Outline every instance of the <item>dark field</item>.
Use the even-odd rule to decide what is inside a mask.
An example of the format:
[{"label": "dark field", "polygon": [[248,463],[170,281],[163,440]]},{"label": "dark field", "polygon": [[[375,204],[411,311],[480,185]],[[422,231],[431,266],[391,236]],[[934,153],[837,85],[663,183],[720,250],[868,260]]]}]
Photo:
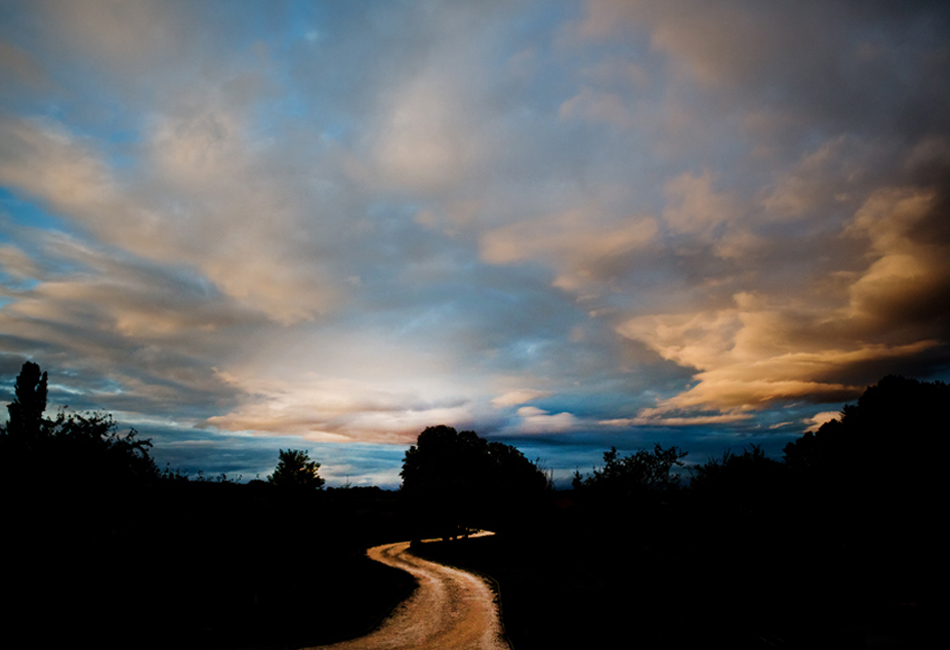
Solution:
[{"label": "dark field", "polygon": [[409,534],[393,522],[397,495],[376,489],[326,492],[291,500],[268,484],[186,483],[159,485],[148,491],[96,505],[76,494],[45,503],[34,495],[7,514],[14,524],[3,543],[7,566],[5,624],[7,634],[27,633],[34,648],[93,641],[98,647],[289,648],[326,643],[366,633],[415,587],[411,576],[366,559],[364,548]]},{"label": "dark field", "polygon": [[946,604],[933,581],[921,580],[913,573],[925,567],[896,567],[858,549],[818,547],[812,534],[793,534],[762,522],[719,522],[730,527],[709,527],[698,535],[695,521],[654,520],[652,531],[636,524],[603,527],[575,525],[535,535],[507,535],[426,545],[416,552],[427,558],[491,575],[499,585],[506,630],[516,649],[621,647],[660,648],[854,648],[877,647],[930,648],[947,614]]},{"label": "dark field", "polygon": [[[947,613],[942,585],[936,524],[906,536],[912,521],[870,522],[876,537],[828,505],[782,503],[778,494],[763,494],[758,504],[716,504],[688,491],[663,504],[609,507],[584,502],[569,492],[552,495],[548,504],[495,537],[430,544],[413,551],[425,557],[487,573],[498,581],[506,630],[516,649],[602,647],[628,643],[647,648],[669,647],[796,648],[929,647]],[[363,549],[386,541],[424,537],[403,510],[399,494],[373,489],[332,490],[291,500],[267,484],[173,483],[97,505],[75,493],[39,509],[8,508],[8,521],[16,523],[5,537],[7,633],[28,633],[39,648],[94,639],[99,647],[290,648],[327,643],[365,633],[414,588],[410,576],[365,559]]]}]

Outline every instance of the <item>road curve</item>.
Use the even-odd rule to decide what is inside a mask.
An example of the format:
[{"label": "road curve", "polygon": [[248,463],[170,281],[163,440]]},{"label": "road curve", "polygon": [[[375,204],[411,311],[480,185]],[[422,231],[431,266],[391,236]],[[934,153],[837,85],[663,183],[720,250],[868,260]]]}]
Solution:
[{"label": "road curve", "polygon": [[491,590],[483,579],[472,574],[418,558],[408,553],[409,541],[373,547],[366,554],[372,559],[408,572],[418,580],[419,586],[409,598],[398,606],[379,628],[363,637],[326,646],[317,646],[322,650],[511,650],[503,635],[497,608]]}]

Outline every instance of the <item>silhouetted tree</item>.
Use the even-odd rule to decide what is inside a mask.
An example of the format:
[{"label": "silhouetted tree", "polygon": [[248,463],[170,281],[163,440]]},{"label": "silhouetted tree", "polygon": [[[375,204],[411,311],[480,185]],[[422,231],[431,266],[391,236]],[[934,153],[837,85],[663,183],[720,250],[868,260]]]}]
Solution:
[{"label": "silhouetted tree", "polygon": [[937,488],[939,473],[926,470],[921,467],[926,458],[945,458],[950,439],[946,433],[946,404],[950,402],[950,387],[941,382],[922,382],[897,376],[888,376],[866,390],[855,405],[845,405],[840,418],[825,423],[815,433],[809,432],[784,447],[785,463],[796,478],[826,490],[848,490],[867,495],[871,491],[878,493],[874,497],[891,499],[916,492],[930,492]]},{"label": "silhouetted tree", "polygon": [[443,425],[426,428],[419,436],[416,444],[407,449],[400,475],[402,479],[401,492],[417,513],[422,513],[429,524],[435,526],[443,537],[454,536],[464,526],[472,525],[473,507],[487,467],[487,443],[471,431],[457,432],[454,428]]},{"label": "silhouetted tree", "polygon": [[727,450],[723,454],[721,459],[712,458],[704,464],[692,467],[693,476],[690,485],[691,489],[730,497],[739,497],[748,493],[768,489],[781,480],[785,468],[781,463],[766,456],[759,445],[752,444],[741,454],[734,454]]},{"label": "silhouetted tree", "polygon": [[279,462],[273,474],[267,478],[270,483],[279,487],[288,488],[309,492],[323,488],[325,481],[318,473],[320,464],[310,460],[309,456],[304,450],[279,450]]},{"label": "silhouetted tree", "polygon": [[76,488],[94,485],[118,488],[148,482],[158,477],[158,470],[150,456],[151,440],[138,438],[134,428],[124,434],[120,433],[111,415],[66,413],[63,409],[53,419],[44,417],[47,400],[47,376],[36,363],[25,362],[15,383],[15,399],[8,405],[9,421],[0,433],[3,461],[3,472],[9,480],[25,480],[34,485],[70,485]]},{"label": "silhouetted tree", "polygon": [[487,488],[494,491],[499,497],[512,499],[528,494],[536,495],[548,488],[548,479],[536,462],[529,461],[522,452],[513,446],[494,441],[488,443],[487,448],[489,463],[489,472],[486,478],[488,482]]},{"label": "silhouetted tree", "polygon": [[800,504],[799,528],[814,527],[826,542],[826,548],[838,550],[839,554],[830,556],[837,566],[853,565],[856,574],[868,566],[875,566],[875,587],[907,599],[934,597],[945,589],[932,568],[941,561],[944,551],[942,515],[947,509],[946,486],[938,465],[948,454],[946,405],[950,402],[950,387],[941,382],[925,382],[889,375],[867,389],[855,404],[845,406],[840,418],[823,424],[816,433],[808,433],[785,446],[785,461]]},{"label": "silhouetted tree", "polygon": [[766,456],[759,445],[752,444],[739,455],[726,450],[720,459],[710,458],[706,463],[689,468],[693,475],[690,484],[690,493],[708,510],[707,514],[730,512],[737,515],[748,516],[778,509],[784,504],[787,491],[787,468],[784,464]]},{"label": "silhouetted tree", "polygon": [[471,431],[458,432],[452,427],[441,425],[426,428],[406,453],[400,475],[403,479],[401,492],[418,512],[424,512],[427,520],[448,535],[463,527],[490,524],[503,526],[511,520],[512,512],[525,509],[528,502],[545,492],[547,480],[543,473],[516,448],[496,441],[490,443]]},{"label": "silhouetted tree", "polygon": [[41,372],[38,364],[28,361],[23,364],[15,384],[15,398],[8,406],[9,419],[5,429],[7,434],[22,439],[35,439],[41,436],[43,421],[43,416],[47,403],[47,373]]},{"label": "silhouetted tree", "polygon": [[668,492],[679,487],[680,477],[672,471],[673,467],[683,465],[680,459],[688,454],[674,446],[664,450],[660,444],[655,444],[653,451],[640,450],[628,456],[620,456],[615,447],[603,454],[604,467],[594,470],[590,476],[583,477],[579,472],[575,474],[573,485],[575,490],[589,495],[621,500],[645,496],[650,493],[656,494]]},{"label": "silhouetted tree", "polygon": [[55,418],[46,418],[47,377],[34,362],[25,362],[17,379],[14,399],[8,406],[10,417],[0,436],[0,496],[4,504],[4,522],[14,534],[4,539],[10,550],[9,561],[14,559],[24,570],[20,579],[9,576],[5,588],[26,606],[7,617],[28,629],[40,629],[50,615],[62,623],[61,628],[80,638],[96,628],[96,637],[104,636],[103,630],[119,631],[136,617],[112,616],[105,626],[103,613],[118,611],[143,558],[135,531],[144,530],[159,472],[149,454],[150,441],[138,439],[134,429],[121,434],[111,416],[98,414],[76,414],[61,410]]},{"label": "silhouetted tree", "polygon": [[452,495],[451,499],[457,500],[461,493],[474,486],[484,467],[487,456],[487,442],[472,431],[457,432],[454,428],[442,425],[427,427],[418,437],[416,445],[411,446],[406,452],[401,472],[403,492],[407,494],[440,493]]},{"label": "silhouetted tree", "polygon": [[125,434],[118,432],[118,427],[111,415],[98,413],[86,414],[66,414],[61,411],[56,418],[47,421],[53,437],[53,444],[59,448],[59,453],[76,469],[69,474],[90,475],[97,483],[118,488],[123,484],[145,484],[158,478],[160,473],[149,452],[152,445],[150,439],[139,439],[137,431],[132,427]]}]

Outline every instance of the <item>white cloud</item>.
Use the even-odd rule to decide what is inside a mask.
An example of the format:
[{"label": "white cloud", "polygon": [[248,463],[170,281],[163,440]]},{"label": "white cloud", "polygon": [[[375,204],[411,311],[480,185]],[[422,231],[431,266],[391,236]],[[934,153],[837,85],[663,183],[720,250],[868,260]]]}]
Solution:
[{"label": "white cloud", "polygon": [[517,390],[509,391],[504,394],[492,399],[491,402],[496,407],[503,407],[516,405],[550,396],[552,392],[532,389],[519,389]]},{"label": "white cloud", "polygon": [[241,379],[229,373],[220,373],[223,378],[249,396],[241,406],[229,413],[207,419],[205,424],[229,431],[248,431],[268,435],[298,435],[307,440],[318,442],[348,442],[411,443],[425,427],[437,423],[453,425],[470,421],[472,417],[471,405],[464,401],[426,402],[416,391],[398,390],[384,383],[373,383],[351,379],[302,376],[295,381],[264,379]]},{"label": "white cloud", "polygon": [[561,433],[576,430],[581,423],[575,416],[567,412],[552,414],[536,407],[526,406],[518,409],[517,414],[520,420],[516,427],[517,432],[528,434],[547,433]]}]

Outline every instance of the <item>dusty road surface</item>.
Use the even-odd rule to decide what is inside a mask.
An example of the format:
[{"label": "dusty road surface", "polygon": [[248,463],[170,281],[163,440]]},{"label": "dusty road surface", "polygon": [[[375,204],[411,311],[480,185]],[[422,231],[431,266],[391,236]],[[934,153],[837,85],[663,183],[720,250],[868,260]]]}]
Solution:
[{"label": "dusty road surface", "polygon": [[409,572],[419,581],[419,586],[411,597],[397,607],[381,626],[367,636],[327,646],[318,646],[321,650],[511,650],[502,634],[498,613],[491,590],[481,578],[466,572],[417,558],[408,553],[409,541],[373,547],[367,553],[372,559]]}]

